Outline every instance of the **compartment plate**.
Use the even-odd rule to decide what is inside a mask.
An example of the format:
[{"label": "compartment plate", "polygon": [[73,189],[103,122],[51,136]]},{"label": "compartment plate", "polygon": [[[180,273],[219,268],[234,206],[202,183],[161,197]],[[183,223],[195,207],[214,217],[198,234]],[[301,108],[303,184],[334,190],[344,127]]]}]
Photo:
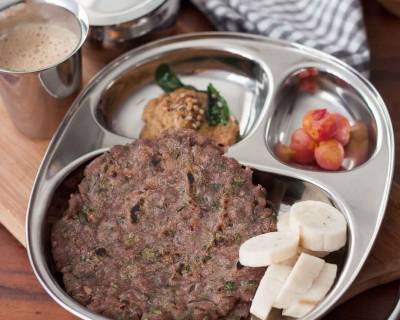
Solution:
[{"label": "compartment plate", "polygon": [[[370,83],[355,71],[335,58],[315,50],[294,44],[246,34],[220,33],[201,33],[170,38],[155,42],[129,52],[114,61],[99,73],[77,99],[60,126],[49,147],[37,176],[32,192],[27,214],[27,244],[30,260],[36,275],[47,292],[62,306],[83,319],[106,319],[101,316],[94,314],[74,301],[63,291],[50,271],[46,258],[46,213],[55,189],[74,168],[113,145],[132,141],[129,131],[118,120],[121,116],[113,113],[109,119],[117,119],[118,124],[106,123],[99,107],[105,96],[119,80],[129,73],[151,65],[153,69],[161,62],[183,65],[185,61],[183,53],[189,51],[201,56],[200,52],[218,52],[233,57],[240,57],[245,63],[256,66],[248,70],[240,63],[233,63],[230,70],[255,81],[250,88],[253,105],[253,115],[245,119],[246,129],[242,129],[242,140],[230,148],[226,153],[244,164],[277,177],[287,177],[288,181],[300,181],[303,185],[312,186],[311,190],[319,190],[343,212],[349,224],[349,238],[347,258],[334,288],[320,305],[306,317],[312,319],[322,316],[338,301],[360,270],[374,242],[383,218],[392,179],[394,158],[394,142],[391,122],[383,101]],[[304,170],[286,165],[278,161],[271,152],[268,142],[276,138],[269,135],[274,134],[274,102],[285,80],[298,69],[313,67],[334,75],[352,86],[365,103],[366,109],[375,123],[376,142],[373,154],[367,163],[352,170],[333,173]],[[209,77],[213,79],[224,69],[213,67]],[[133,117],[139,117],[139,111]]]}]

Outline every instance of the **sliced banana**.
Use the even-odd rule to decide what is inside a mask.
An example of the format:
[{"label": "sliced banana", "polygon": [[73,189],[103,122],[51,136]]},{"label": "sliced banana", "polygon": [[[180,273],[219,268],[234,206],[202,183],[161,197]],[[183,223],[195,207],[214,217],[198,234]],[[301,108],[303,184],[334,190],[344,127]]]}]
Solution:
[{"label": "sliced banana", "polygon": [[287,232],[291,231],[290,228],[290,212],[283,212],[278,214],[277,229],[280,232]]},{"label": "sliced banana", "polygon": [[242,244],[239,250],[239,261],[243,266],[254,267],[259,267],[266,266],[286,260],[296,255],[298,248],[299,237],[297,233],[279,232],[272,232],[260,235],[259,235],[249,239]]},{"label": "sliced banana", "polygon": [[326,251],[330,252],[335,251],[341,248],[346,244],[347,226],[345,218],[337,209],[330,205],[319,201],[308,200],[296,203],[291,207],[290,216],[290,226],[299,230],[300,236],[300,246],[307,249],[315,251]]},{"label": "sliced banana", "polygon": [[300,299],[312,286],[314,281],[319,275],[325,263],[323,259],[318,258],[304,253],[301,254],[297,261],[278,295],[276,300],[273,306],[277,308],[286,309],[291,305]]},{"label": "sliced banana", "polygon": [[283,311],[283,315],[292,317],[301,318],[307,314],[324,298],[332,286],[336,277],[337,271],[337,266],[333,264],[325,263],[320,274],[315,280],[310,290],[305,294],[296,302],[287,309]]},{"label": "sliced banana", "polygon": [[317,257],[322,258],[328,255],[329,253],[330,252],[320,251],[314,251],[299,247],[296,255],[286,260],[279,262],[279,264],[291,266],[294,266],[298,259],[301,253],[306,253],[313,256]]},{"label": "sliced banana", "polygon": [[279,262],[279,265],[284,265],[292,267],[295,265],[299,257],[301,252],[298,249],[298,252],[292,257],[283,261]]},{"label": "sliced banana", "polygon": [[299,253],[306,253],[311,255],[314,256],[321,258],[325,257],[330,254],[330,252],[324,251],[313,251],[305,248],[299,247]]},{"label": "sliced banana", "polygon": [[[277,309],[273,308],[272,308],[266,320],[282,320],[282,310]],[[261,319],[253,315],[251,315],[250,320],[259,320]]]},{"label": "sliced banana", "polygon": [[291,267],[282,265],[270,265],[261,280],[251,304],[250,313],[256,317],[262,320],[266,320],[271,311],[273,303],[290,273],[292,269]]}]

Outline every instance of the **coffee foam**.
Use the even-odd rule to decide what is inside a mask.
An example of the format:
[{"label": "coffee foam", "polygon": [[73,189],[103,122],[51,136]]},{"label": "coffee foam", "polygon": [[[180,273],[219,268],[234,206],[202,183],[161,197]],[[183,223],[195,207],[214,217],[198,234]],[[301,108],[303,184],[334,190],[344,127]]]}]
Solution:
[{"label": "coffee foam", "polygon": [[9,29],[0,31],[0,68],[12,71],[26,72],[43,69],[59,63],[69,56],[77,46],[79,40],[75,33],[63,27],[52,24],[51,23],[21,23]]}]

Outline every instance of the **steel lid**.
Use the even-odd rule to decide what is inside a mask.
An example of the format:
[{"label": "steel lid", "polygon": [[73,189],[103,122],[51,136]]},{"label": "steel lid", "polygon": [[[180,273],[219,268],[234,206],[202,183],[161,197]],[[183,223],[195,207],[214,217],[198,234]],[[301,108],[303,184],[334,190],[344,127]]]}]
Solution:
[{"label": "steel lid", "polygon": [[134,20],[145,16],[166,2],[168,0],[119,0],[115,1],[105,0],[77,0],[84,8],[88,16],[90,25],[95,26],[106,26],[119,24]]}]

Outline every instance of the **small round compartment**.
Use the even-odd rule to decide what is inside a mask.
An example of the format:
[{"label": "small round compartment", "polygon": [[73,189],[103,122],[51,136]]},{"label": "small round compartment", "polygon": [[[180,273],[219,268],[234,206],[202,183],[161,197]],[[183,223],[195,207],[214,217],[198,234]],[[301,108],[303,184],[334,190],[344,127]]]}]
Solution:
[{"label": "small round compartment", "polygon": [[213,84],[227,101],[231,111],[239,123],[240,127],[240,138],[244,138],[252,129],[261,112],[268,93],[269,81],[267,71],[255,61],[246,58],[232,53],[208,49],[191,49],[172,51],[157,57],[139,66],[136,66],[122,74],[117,80],[113,82],[103,94],[95,113],[98,122],[106,129],[118,135],[130,138],[138,138],[143,125],[142,116],[143,110],[149,100],[157,97],[163,92],[154,81],[154,74],[157,67],[163,63],[168,63],[184,83],[195,87],[200,90],[205,90],[209,82]]},{"label": "small round compartment", "polygon": [[[288,176],[272,173],[262,171],[253,169],[253,183],[264,186],[268,195],[267,200],[270,206],[274,211],[277,217],[282,213],[288,212],[293,204],[300,201],[312,200],[324,202],[338,208],[343,214],[347,222],[347,240],[346,245],[337,251],[332,252],[322,258],[325,262],[334,264],[338,267],[335,281],[328,293],[320,303],[316,305],[312,312],[322,303],[328,298],[331,293],[336,290],[341,278],[345,276],[346,272],[345,267],[350,263],[349,256],[350,248],[354,246],[351,235],[352,227],[348,217],[343,211],[339,203],[327,192],[317,185],[306,181]],[[272,319],[292,319],[281,315],[281,310],[276,309],[276,313]],[[305,316],[308,320],[309,315]]]},{"label": "small round compartment", "polygon": [[[362,121],[368,128],[368,145],[362,156],[345,146],[345,158],[342,164],[342,171],[346,171],[351,170],[365,162],[371,157],[375,150],[377,137],[376,127],[376,123],[371,111],[366,102],[357,90],[351,84],[346,82],[333,74],[313,67],[308,67],[297,70],[286,77],[279,89],[274,104],[274,108],[270,124],[267,133],[267,143],[270,151],[274,154],[274,147],[279,143],[286,144],[290,144],[291,136],[296,129],[302,127],[302,120],[304,115],[311,109],[324,108],[331,112],[337,112],[345,116],[349,121],[352,126],[358,121]],[[303,166],[293,163],[289,163],[291,165],[305,169],[320,170],[317,166]]]}]

